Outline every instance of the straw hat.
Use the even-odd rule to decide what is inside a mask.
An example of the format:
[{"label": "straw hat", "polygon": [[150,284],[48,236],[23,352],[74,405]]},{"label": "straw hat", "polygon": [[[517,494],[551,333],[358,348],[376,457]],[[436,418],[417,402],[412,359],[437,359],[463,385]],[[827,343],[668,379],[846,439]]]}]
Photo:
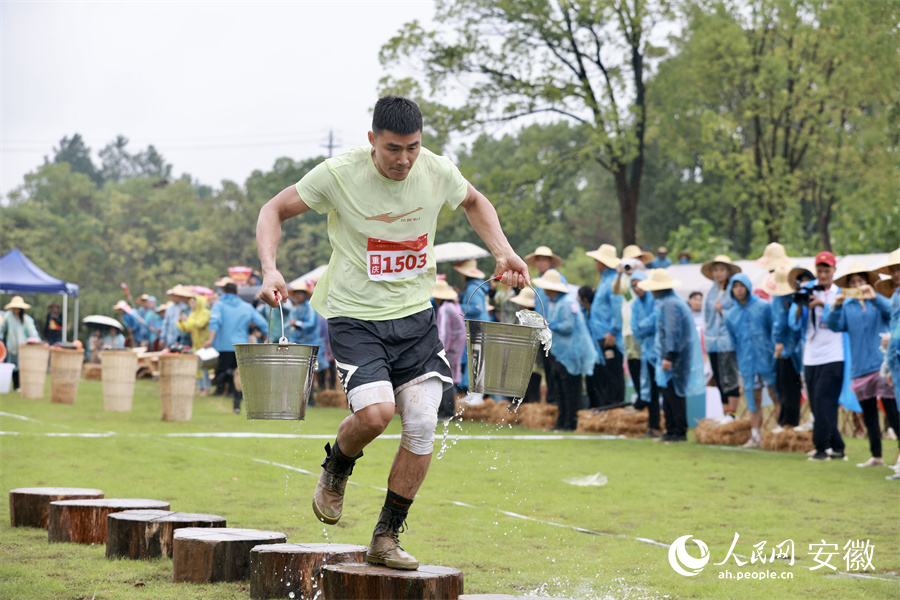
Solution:
[{"label": "straw hat", "polygon": [[756,260],[756,265],[771,271],[775,270],[778,266],[787,266],[790,268],[796,266],[797,262],[787,256],[784,246],[776,242],[774,242],[767,245],[765,249],[762,257]]},{"label": "straw hat", "polygon": [[646,264],[652,261],[654,257],[652,253],[648,251],[643,251],[638,245],[630,245],[623,248],[622,260],[635,259],[635,258],[639,259]]},{"label": "straw hat", "polygon": [[788,264],[784,264],[775,268],[764,280],[762,284],[762,289],[772,297],[791,295],[796,289],[793,284],[795,280],[790,279],[791,268]]},{"label": "straw hat", "polygon": [[561,277],[559,272],[555,270],[549,270],[541,277],[533,279],[532,283],[536,286],[546,290],[556,291],[563,293],[567,293],[569,290],[568,286],[562,282]]},{"label": "straw hat", "polygon": [[789,281],[793,286],[801,276],[806,276],[812,280],[816,280],[816,276],[809,269],[802,267],[796,267],[791,269],[788,276]]},{"label": "straw hat", "polygon": [[4,306],[4,310],[8,310],[18,308],[23,310],[27,310],[31,308],[31,305],[25,303],[21,296],[14,296],[8,304]]},{"label": "straw hat", "polygon": [[433,290],[432,297],[436,299],[445,300],[454,300],[458,299],[458,295],[454,289],[448,284],[446,280],[437,280]]},{"label": "straw hat", "polygon": [[231,283],[235,283],[234,280],[227,276],[220,277],[214,284],[215,287],[222,287],[227,284]]},{"label": "straw hat", "polygon": [[595,251],[589,251],[585,254],[608,267],[614,269],[619,266],[621,261],[617,256],[615,246],[608,244],[603,244]]},{"label": "straw hat", "polygon": [[306,281],[302,281],[299,285],[292,287],[288,288],[289,293],[300,292],[304,292],[308,295],[312,295],[312,290]]},{"label": "straw hat", "polygon": [[657,251],[658,254],[668,254],[668,249],[664,246],[660,246]]},{"label": "straw hat", "polygon": [[176,296],[186,298],[193,298],[196,294],[191,290],[187,287],[181,284],[179,284],[166,293]]},{"label": "straw hat", "polygon": [[165,312],[167,309],[171,307],[172,303],[171,301],[167,301],[167,302],[157,307],[156,310],[157,313],[161,312]]},{"label": "straw hat", "polygon": [[524,262],[531,267],[535,267],[534,260],[537,257],[546,257],[551,258],[551,266],[555,268],[560,266],[563,261],[562,258],[552,252],[550,248],[546,246],[539,246],[533,253],[529,254],[524,257]]},{"label": "straw hat", "polygon": [[660,291],[673,289],[682,285],[682,281],[673,280],[666,269],[651,269],[646,280],[641,281],[637,284],[639,288],[645,291]]},{"label": "straw hat", "polygon": [[477,268],[477,263],[475,259],[470,259],[452,267],[459,273],[467,277],[479,279],[485,279],[485,274]]},{"label": "straw hat", "polygon": [[855,262],[850,265],[847,271],[833,281],[838,286],[844,288],[849,287],[849,280],[851,275],[856,274],[863,275],[866,279],[868,284],[874,286],[879,280],[878,276],[870,270],[862,262]]},{"label": "straw hat", "polygon": [[145,301],[150,299],[150,295],[145,293],[141,295],[136,299],[140,301]]},{"label": "straw hat", "polygon": [[509,300],[509,301],[528,308],[534,308],[536,304],[535,292],[529,287],[523,289],[515,296]]},{"label": "straw hat", "polygon": [[714,280],[712,273],[712,268],[715,263],[722,264],[728,268],[729,272],[729,277],[735,274],[743,271],[738,265],[734,264],[728,255],[717,255],[715,258],[703,264],[701,268],[701,272],[707,279]]},{"label": "straw hat", "polygon": [[123,300],[119,300],[113,307],[114,310],[122,310],[129,313],[132,311],[131,307]]},{"label": "straw hat", "polygon": [[895,287],[892,279],[883,279],[875,283],[874,288],[876,292],[888,298],[890,298],[893,294]]},{"label": "straw hat", "polygon": [[888,262],[883,266],[879,268],[874,270],[875,273],[890,275],[890,271],[891,267],[896,266],[900,266],[900,248],[890,253],[888,257]]}]

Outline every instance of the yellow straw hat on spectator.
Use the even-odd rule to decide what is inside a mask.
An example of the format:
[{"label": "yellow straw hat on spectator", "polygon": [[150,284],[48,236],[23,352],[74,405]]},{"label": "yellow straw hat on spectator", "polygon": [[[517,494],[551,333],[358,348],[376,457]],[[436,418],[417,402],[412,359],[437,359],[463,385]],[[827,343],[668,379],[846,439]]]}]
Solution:
[{"label": "yellow straw hat on spectator", "polygon": [[176,296],[186,298],[193,298],[196,294],[188,288],[182,284],[178,284],[166,293]]},{"label": "yellow straw hat on spectator", "polygon": [[454,300],[458,299],[458,295],[454,289],[449,284],[446,280],[437,280],[433,290],[432,297],[436,299],[445,300]]},{"label": "yellow straw hat on spectator", "polygon": [[122,310],[126,312],[131,313],[133,309],[123,300],[119,300],[113,307],[114,310]]},{"label": "yellow straw hat on spectator", "polygon": [[648,251],[643,251],[638,245],[630,245],[623,248],[622,259],[625,260],[637,258],[646,264],[652,261],[654,257],[652,253]]},{"label": "yellow straw hat on spectator", "polygon": [[295,286],[289,288],[289,293],[300,292],[304,292],[308,295],[312,295],[312,291],[306,280]]},{"label": "yellow straw hat on spectator", "polygon": [[536,304],[535,292],[529,287],[523,289],[515,296],[508,301],[512,302],[527,308],[534,308]]},{"label": "yellow straw hat on spectator", "polygon": [[735,274],[743,271],[738,265],[734,264],[728,255],[717,255],[715,258],[703,264],[701,268],[701,272],[707,279],[714,280],[712,273],[712,268],[716,263],[721,264],[727,267],[729,271],[729,277]]},{"label": "yellow straw hat on spectator", "polygon": [[222,287],[227,284],[231,283],[235,283],[234,280],[227,276],[220,277],[214,284],[215,287]]},{"label": "yellow straw hat on spectator", "polygon": [[567,293],[569,290],[568,286],[562,282],[560,273],[556,270],[546,271],[543,277],[536,278],[531,281],[536,286],[546,290],[556,291],[563,293]]},{"label": "yellow straw hat on spectator", "polygon": [[756,260],[756,265],[771,271],[775,270],[778,266],[787,266],[790,268],[796,266],[797,262],[789,257],[788,257],[784,246],[776,242],[767,245],[765,249],[762,257]]},{"label": "yellow straw hat on spectator", "polygon": [[621,261],[617,256],[615,246],[608,244],[603,244],[595,251],[589,251],[585,254],[608,267],[614,269],[619,266]]},{"label": "yellow straw hat on spectator", "polygon": [[454,270],[467,277],[479,279],[485,279],[485,274],[477,268],[477,263],[475,259],[470,259],[458,264],[454,265]]},{"label": "yellow straw hat on spectator", "polygon": [[552,252],[550,248],[546,246],[539,246],[534,252],[525,256],[523,260],[528,266],[535,267],[534,260],[538,257],[546,257],[551,259],[551,266],[555,268],[560,266],[563,261],[562,258]]},{"label": "yellow straw hat on spectator", "polygon": [[891,267],[900,266],[900,249],[897,249],[889,254],[887,264],[874,270],[875,272],[881,274],[890,275]]},{"label": "yellow straw hat on spectator", "polygon": [[4,310],[10,310],[16,308],[20,309],[25,310],[31,309],[31,305],[25,303],[21,296],[14,296],[8,304],[4,306]]},{"label": "yellow straw hat on spectator", "polygon": [[790,277],[792,270],[789,265],[784,264],[775,268],[764,280],[761,287],[771,296],[775,297],[789,295],[795,292],[796,290]]},{"label": "yellow straw hat on spectator", "polygon": [[873,286],[876,292],[888,298],[892,297],[895,287],[893,283],[893,280],[889,278],[890,279],[883,279],[879,281]]},{"label": "yellow straw hat on spectator", "polygon": [[868,284],[873,286],[879,281],[879,277],[861,262],[853,262],[850,266],[840,277],[835,278],[834,283],[838,286],[844,288],[849,287],[849,280],[851,275],[857,274],[862,276],[866,279]]},{"label": "yellow straw hat on spectator", "polygon": [[637,282],[638,287],[645,291],[660,291],[673,289],[682,285],[681,281],[672,279],[669,273],[666,269],[651,269],[648,274],[648,279]]}]

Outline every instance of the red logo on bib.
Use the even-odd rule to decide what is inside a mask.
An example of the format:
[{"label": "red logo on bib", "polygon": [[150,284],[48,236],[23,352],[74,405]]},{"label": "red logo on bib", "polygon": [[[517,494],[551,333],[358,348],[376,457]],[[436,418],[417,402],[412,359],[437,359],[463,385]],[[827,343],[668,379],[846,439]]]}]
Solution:
[{"label": "red logo on bib", "polygon": [[368,238],[367,251],[368,273],[369,279],[374,281],[403,279],[414,275],[426,273],[427,269],[427,233],[414,240],[400,241],[393,241],[375,238]]}]

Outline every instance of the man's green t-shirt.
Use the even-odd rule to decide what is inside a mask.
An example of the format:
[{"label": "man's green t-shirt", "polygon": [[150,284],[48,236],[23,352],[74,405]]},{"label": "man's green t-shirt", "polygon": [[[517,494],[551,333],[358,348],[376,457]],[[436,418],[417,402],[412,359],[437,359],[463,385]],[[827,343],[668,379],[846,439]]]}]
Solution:
[{"label": "man's green t-shirt", "polygon": [[443,204],[455,209],[467,196],[467,181],[450,161],[423,148],[405,180],[396,182],[377,172],[369,147],[360,147],[319,164],[295,185],[299,196],[310,208],[321,214],[328,214],[328,233],[333,252],[327,269],[316,287],[310,303],[324,318],[349,317],[365,320],[383,320],[403,318],[429,308],[436,275],[433,245],[437,219]]}]

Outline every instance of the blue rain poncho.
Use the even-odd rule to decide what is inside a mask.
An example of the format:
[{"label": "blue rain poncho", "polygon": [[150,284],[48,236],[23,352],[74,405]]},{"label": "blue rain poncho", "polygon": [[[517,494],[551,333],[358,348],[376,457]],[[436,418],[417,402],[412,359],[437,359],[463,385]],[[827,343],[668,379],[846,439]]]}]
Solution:
[{"label": "blue rain poncho", "polygon": [[[702,350],[691,310],[687,303],[671,290],[664,290],[656,299],[658,352],[655,376],[658,386],[662,388],[673,386],[676,394],[683,397],[705,394],[705,383]],[[664,359],[672,361],[673,365],[669,371],[664,371],[661,364]]]},{"label": "blue rain poncho", "polygon": [[[729,287],[732,291],[732,301],[725,315],[726,326],[734,348],[746,396],[750,405],[750,395],[754,386],[756,376],[760,376],[767,385],[774,386],[776,381],[776,365],[774,356],[773,321],[771,305],[752,294],[753,288],[749,277],[743,273],[737,273],[731,279]],[[745,304],[739,303],[733,295],[734,282],[741,282],[747,289],[749,294]]]},{"label": "blue rain poncho", "polygon": [[166,346],[170,346],[177,343],[181,340],[182,333],[177,325],[180,316],[187,308],[187,304],[180,302],[172,302],[166,310],[163,320],[160,336],[163,340]]},{"label": "blue rain poncho", "polygon": [[889,340],[886,356],[889,369],[893,379],[895,390],[895,399],[900,410],[900,287],[893,294],[891,298],[890,332],[891,336]]},{"label": "blue rain poncho", "polygon": [[[543,316],[545,316],[544,311],[544,307],[549,307],[550,301],[546,293],[542,288],[535,286],[534,291],[535,289],[536,294],[540,299],[535,301],[535,306],[534,311]],[[568,285],[566,278],[560,273],[559,273],[562,284]],[[554,268],[550,267],[541,277],[542,277],[550,271],[558,271]],[[543,302],[543,308],[541,303],[541,302]]]},{"label": "blue rain poncho", "polygon": [[212,347],[220,352],[234,352],[234,344],[241,344],[248,343],[249,329],[252,321],[264,336],[268,334],[268,324],[265,318],[254,308],[235,294],[226,293],[213,305],[210,315],[209,330],[216,333]]},{"label": "blue rain poncho", "polygon": [[829,329],[836,332],[845,332],[849,335],[850,353],[852,357],[851,378],[855,379],[879,371],[883,360],[880,334],[888,330],[891,310],[890,301],[877,293],[874,300],[865,300],[865,311],[859,300],[853,299],[845,300],[841,306],[831,305],[826,307],[824,318]]},{"label": "blue rain poncho", "polygon": [[615,269],[608,268],[601,273],[601,278],[591,305],[589,327],[592,339],[598,352],[598,364],[606,365],[604,353],[599,341],[607,334],[613,334],[616,339],[616,347],[624,356],[625,352],[624,341],[622,333],[623,326],[622,311],[622,296],[614,293],[612,288],[618,274]]},{"label": "blue rain poncho", "polygon": [[558,362],[564,366],[569,374],[574,376],[587,375],[592,375],[597,359],[597,353],[591,341],[591,337],[583,315],[576,301],[567,292],[559,295],[549,303],[547,320],[552,334],[552,343],[550,352]]},{"label": "blue rain poncho", "polygon": [[33,319],[29,314],[23,314],[23,320],[21,321],[14,315],[13,311],[9,311],[5,317],[0,317],[0,338],[7,347],[7,355],[5,362],[15,364],[18,371],[19,346],[25,344],[28,338],[40,339]]},{"label": "blue rain poncho", "polygon": [[295,343],[312,345],[323,346],[324,342],[321,336],[318,314],[307,301],[294,306],[290,311],[285,323],[292,322],[293,324],[290,328],[290,341]]},{"label": "blue rain poncho", "polygon": [[[841,393],[839,397],[839,404],[852,412],[861,413],[862,409],[855,394],[850,388],[852,381],[852,356],[849,337],[847,333],[843,333],[843,381]],[[808,307],[802,305],[798,314],[798,305],[793,302],[788,310],[789,327],[799,332],[800,337],[805,340],[806,331],[810,320]],[[811,288],[818,284],[817,279],[803,284],[802,287]],[[822,320],[827,319],[829,307],[823,307]]]},{"label": "blue rain poncho", "polygon": [[[718,283],[714,282],[704,299],[704,340],[707,353],[728,352],[735,351],[725,323],[725,314],[731,306],[733,299],[731,295],[731,285],[730,280],[724,290],[720,290]],[[722,314],[716,308],[716,301],[722,302]]]},{"label": "blue rain poncho", "polygon": [[468,320],[473,320],[488,321],[489,317],[486,308],[486,292],[487,286],[478,287],[485,283],[483,279],[467,278],[466,287],[461,298],[461,306],[465,309],[464,318]]},{"label": "blue rain poncho", "polygon": [[774,344],[783,344],[783,349],[781,357],[785,359],[790,358],[797,374],[802,373],[803,365],[803,338],[797,330],[792,328],[789,323],[789,310],[792,303],[792,295],[773,297],[772,306],[773,327],[772,334]]},{"label": "blue rain poncho", "polygon": [[[649,373],[648,365],[653,365],[655,371],[658,361],[657,318],[656,303],[652,292],[645,292],[643,297],[636,296],[632,304],[632,312],[631,323],[632,331],[641,346],[641,381],[640,398],[645,401],[654,400],[650,397],[652,389]],[[639,270],[632,273],[631,280],[646,280],[647,276],[645,270]]]}]

